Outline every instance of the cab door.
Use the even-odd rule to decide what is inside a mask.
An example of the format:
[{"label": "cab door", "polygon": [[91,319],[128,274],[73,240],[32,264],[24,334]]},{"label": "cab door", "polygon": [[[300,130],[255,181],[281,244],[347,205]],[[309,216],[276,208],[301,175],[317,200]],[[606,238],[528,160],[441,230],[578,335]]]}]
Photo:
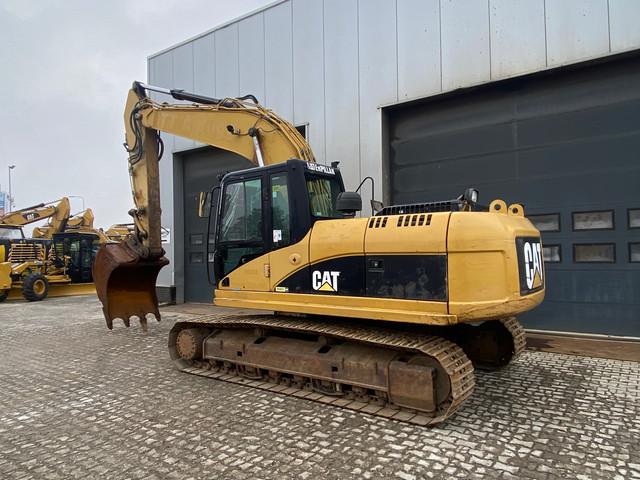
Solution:
[{"label": "cab door", "polygon": [[[296,199],[293,188],[295,180],[287,169],[269,174],[270,218],[268,218],[270,234],[271,250],[269,254],[270,276],[270,290],[280,293],[293,293],[309,291],[309,243],[310,235],[309,231],[304,232],[303,221],[299,219],[300,215],[295,211],[295,201],[306,202],[306,196]],[[296,236],[303,238],[296,241]],[[298,232],[294,230],[303,230]]]},{"label": "cab door", "polygon": [[267,182],[264,173],[230,181],[224,185],[222,209],[222,214],[218,227],[218,239],[214,256],[216,282],[220,282],[220,286],[235,289],[257,291],[269,291],[268,243],[266,236],[267,229],[265,214],[268,210]]}]

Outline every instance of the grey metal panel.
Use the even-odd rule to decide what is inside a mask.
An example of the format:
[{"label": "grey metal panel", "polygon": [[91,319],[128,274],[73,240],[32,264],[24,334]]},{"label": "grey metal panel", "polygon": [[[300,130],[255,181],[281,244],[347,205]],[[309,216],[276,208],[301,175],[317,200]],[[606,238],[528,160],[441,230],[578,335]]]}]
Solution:
[{"label": "grey metal panel", "polygon": [[544,0],[490,0],[491,52],[491,73],[492,79],[496,79],[545,68],[546,64],[545,15]]},{"label": "grey metal panel", "polygon": [[[183,89],[187,91],[194,91],[194,75],[193,52],[193,43],[188,43],[172,50],[173,58],[173,81],[172,88]],[[192,140],[176,136],[174,138],[174,151],[186,150],[194,147],[196,143]],[[172,100],[171,101],[177,103],[189,103]]]},{"label": "grey metal panel", "polygon": [[[160,176],[161,206],[162,210],[161,217],[161,221],[162,225],[168,228],[173,232],[174,228],[174,201],[173,190],[174,176],[173,167],[171,159],[174,148],[174,136],[165,134],[161,134],[165,147],[165,161],[160,161]],[[167,88],[173,88],[173,53],[169,51],[152,59],[150,73],[151,75],[150,79],[152,84]],[[160,271],[157,283],[160,286],[174,286],[173,266],[173,262],[171,268],[165,268]],[[166,255],[172,263],[174,259],[175,244],[172,240],[169,244],[163,245],[166,251]],[[164,96],[151,92],[152,98],[162,101],[167,99]]]},{"label": "grey metal panel", "polygon": [[293,82],[292,49],[292,23],[291,2],[287,2],[264,11],[265,34],[264,38],[265,52],[265,99],[267,106],[289,121],[293,120]]},{"label": "grey metal panel", "polygon": [[398,93],[399,99],[415,98],[439,92],[442,88],[440,49],[440,0],[398,0],[397,5]]},{"label": "grey metal panel", "polygon": [[239,74],[238,51],[238,24],[236,23],[215,32],[215,73],[216,97],[237,97],[239,94]]},{"label": "grey metal panel", "polygon": [[239,22],[239,83],[240,95],[253,94],[261,102],[265,102],[265,69],[264,34],[264,15],[260,13],[244,19]]},{"label": "grey metal panel", "polygon": [[[360,168],[361,176],[372,176],[377,186],[376,198],[381,198],[382,176],[381,113],[378,105],[397,102],[396,2],[387,0],[368,0],[359,2],[358,20],[359,70],[360,130]],[[363,193],[369,195],[369,185]]]},{"label": "grey metal panel", "polygon": [[609,0],[610,35],[611,51],[617,51],[640,47],[640,2],[636,0]]},{"label": "grey metal panel", "polygon": [[194,73],[194,92],[208,96],[215,96],[215,54],[214,35],[210,34],[196,39],[193,43]]},{"label": "grey metal panel", "polygon": [[609,53],[609,33],[607,0],[546,0],[547,62],[549,66],[563,64],[585,58]]},{"label": "grey metal panel", "polygon": [[[640,242],[640,229],[627,229],[627,208],[638,206],[637,191],[640,180],[640,164],[636,161],[640,147],[640,56],[548,75],[519,78],[488,86],[463,94],[432,99],[427,103],[389,109],[391,190],[394,204],[452,198],[471,185],[479,188],[482,204],[495,198],[524,203],[528,214],[560,214],[561,231],[543,233],[543,243],[561,246],[562,263],[547,263],[547,295],[542,307],[522,316],[526,327],[621,335],[640,336],[640,303],[637,294],[640,288],[640,264],[628,262],[628,242]],[[612,264],[587,264],[573,262],[572,252],[574,244],[610,242],[616,244],[616,262]],[[616,227],[609,231],[572,231],[572,212],[614,210]]]},{"label": "grey metal panel", "polygon": [[359,157],[358,46],[358,17],[356,0],[324,0],[325,54],[324,59],[325,67],[326,143],[326,163],[339,160],[346,188],[356,188],[360,178]]},{"label": "grey metal panel", "polygon": [[325,132],[324,61],[323,6],[322,2],[311,2],[304,0],[292,0],[293,26],[293,79],[294,104],[293,119],[295,125],[308,124],[307,132],[308,138],[317,160],[321,163],[325,161]]},{"label": "grey metal panel", "polygon": [[475,84],[490,80],[490,56],[489,7],[488,0],[450,0],[441,2],[442,82],[444,91]]},{"label": "grey metal panel", "polygon": [[[193,46],[194,92],[200,94],[207,96],[215,97],[215,39],[213,34],[209,34],[198,38],[193,41]],[[202,146],[201,142],[194,142],[195,146]]]}]

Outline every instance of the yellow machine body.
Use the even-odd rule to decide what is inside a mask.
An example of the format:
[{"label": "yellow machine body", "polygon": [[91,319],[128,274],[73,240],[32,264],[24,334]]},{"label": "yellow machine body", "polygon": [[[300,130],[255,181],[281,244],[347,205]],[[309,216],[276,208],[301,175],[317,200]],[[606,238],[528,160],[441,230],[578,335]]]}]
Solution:
[{"label": "yellow machine body", "polygon": [[[388,321],[440,325],[479,321],[513,316],[533,308],[544,299],[544,269],[539,257],[519,260],[516,238],[538,238],[535,255],[539,255],[539,231],[521,214],[490,212],[450,212],[317,221],[303,240],[293,245],[265,254],[233,270],[216,288],[214,302],[217,306],[262,309],[296,313],[317,314]],[[348,269],[358,263],[364,264],[366,278],[374,268],[366,260],[380,255],[417,259],[421,257],[443,257],[445,265],[445,294],[435,301],[407,298],[421,274],[414,274],[412,279],[390,285],[384,295],[369,295],[371,289],[358,296],[340,294],[340,283],[349,272],[324,268],[333,260],[339,260]],[[329,286],[323,282],[318,290],[311,293],[294,293],[292,287],[283,287],[287,279],[304,270],[318,278],[327,277]],[[533,287],[525,294],[521,287],[521,276],[526,274],[535,270]],[[415,272],[406,272],[407,279]]]}]

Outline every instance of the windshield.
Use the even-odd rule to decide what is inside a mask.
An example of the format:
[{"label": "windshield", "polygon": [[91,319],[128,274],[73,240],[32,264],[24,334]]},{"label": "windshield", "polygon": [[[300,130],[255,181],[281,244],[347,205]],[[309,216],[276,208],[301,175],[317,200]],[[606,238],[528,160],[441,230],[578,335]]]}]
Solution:
[{"label": "windshield", "polygon": [[342,191],[339,180],[335,177],[328,177],[311,174],[306,174],[306,183],[309,199],[309,205],[312,216],[319,218],[344,218],[343,214],[336,210],[336,201],[338,194]]},{"label": "windshield", "polygon": [[23,238],[22,230],[19,228],[4,227],[0,226],[0,239],[19,240]]}]

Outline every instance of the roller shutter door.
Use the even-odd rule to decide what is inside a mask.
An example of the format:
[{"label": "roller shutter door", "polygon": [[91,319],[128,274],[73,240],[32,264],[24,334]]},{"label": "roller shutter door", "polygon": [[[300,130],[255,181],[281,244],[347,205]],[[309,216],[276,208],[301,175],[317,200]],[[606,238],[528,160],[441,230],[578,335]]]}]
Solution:
[{"label": "roller shutter door", "polygon": [[543,306],[521,317],[527,328],[640,337],[640,58],[634,57],[563,71],[550,72],[492,84],[453,95],[436,97],[425,103],[394,107],[387,109],[389,147],[387,166],[391,201],[397,204],[453,198],[471,185],[479,189],[482,203],[488,204],[494,197],[525,204],[527,212],[540,226],[546,248],[547,294]]}]

